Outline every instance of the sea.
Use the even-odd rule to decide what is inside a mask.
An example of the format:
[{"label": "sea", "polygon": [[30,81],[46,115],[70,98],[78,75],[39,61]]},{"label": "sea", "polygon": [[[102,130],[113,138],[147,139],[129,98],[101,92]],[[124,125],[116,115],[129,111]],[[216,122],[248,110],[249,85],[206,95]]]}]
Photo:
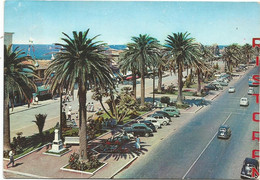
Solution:
[{"label": "sea", "polygon": [[[54,54],[59,51],[55,45],[53,44],[13,44],[13,49],[15,49],[17,47],[26,53],[26,55],[29,55],[36,60],[51,60],[52,54]],[[118,50],[122,50],[126,48],[126,45],[108,45],[108,48],[110,48]]]},{"label": "sea", "polygon": [[[38,60],[51,60],[52,56],[52,54],[55,54],[55,52],[58,52],[57,46],[56,46],[53,44],[13,44],[13,48],[20,47],[18,48],[23,50],[26,54],[26,55],[30,55],[33,59]],[[122,50],[126,48],[126,45],[108,45],[108,48],[119,50]],[[226,46],[222,45],[219,45],[219,49],[222,49]]]}]

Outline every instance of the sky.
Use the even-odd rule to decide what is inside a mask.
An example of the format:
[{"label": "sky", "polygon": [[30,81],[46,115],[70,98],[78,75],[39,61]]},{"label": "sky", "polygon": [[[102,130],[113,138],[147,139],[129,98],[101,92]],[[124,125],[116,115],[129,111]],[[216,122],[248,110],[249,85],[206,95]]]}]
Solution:
[{"label": "sky", "polygon": [[30,39],[36,44],[49,44],[61,42],[62,32],[72,35],[72,31],[85,31],[90,27],[89,37],[100,35],[97,39],[110,45],[117,44],[126,44],[131,42],[131,37],[141,34],[147,34],[159,40],[163,45],[168,35],[179,32],[189,32],[191,37],[195,38],[197,42],[207,45],[215,44],[222,45],[228,45],[233,43],[237,43],[242,45],[246,43],[252,44],[252,38],[256,37],[260,37],[260,3],[254,2],[195,2],[145,1],[141,2],[131,1],[129,2],[123,1],[45,1],[6,0],[4,7],[4,32],[14,32],[13,39],[13,44],[28,44]]}]

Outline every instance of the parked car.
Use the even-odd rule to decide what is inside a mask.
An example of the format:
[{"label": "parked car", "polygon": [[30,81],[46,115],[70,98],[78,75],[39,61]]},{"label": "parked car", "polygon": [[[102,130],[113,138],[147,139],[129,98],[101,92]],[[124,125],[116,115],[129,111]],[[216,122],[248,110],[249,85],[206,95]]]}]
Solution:
[{"label": "parked car", "polygon": [[244,97],[243,96],[240,100],[240,106],[248,106],[249,104],[248,98]]},{"label": "parked car", "polygon": [[144,120],[146,121],[150,121],[156,128],[156,129],[161,128],[161,125],[158,120],[152,117],[148,117]]},{"label": "parked car", "polygon": [[229,139],[231,135],[231,131],[230,127],[226,125],[222,125],[221,127],[220,125],[217,136],[218,138]]},{"label": "parked car", "polygon": [[235,87],[229,87],[228,92],[230,93],[234,93],[235,91]]},{"label": "parked car", "polygon": [[164,111],[156,111],[155,113],[161,114],[168,118],[171,123],[172,121],[170,115],[166,112]]},{"label": "parked car", "polygon": [[[243,165],[241,171],[241,178],[247,178],[251,179],[252,178],[251,175],[252,177],[252,168],[254,168],[258,171],[259,166],[259,162],[255,159],[250,158],[246,158],[243,163]],[[255,177],[253,177],[254,178],[256,179],[257,178],[257,174]],[[254,176],[254,173],[253,175]]]},{"label": "parked car", "polygon": [[180,112],[176,107],[172,106],[168,107],[166,107],[161,111],[168,113],[169,115],[169,116],[173,117],[177,117],[178,116],[179,117],[180,116]]},{"label": "parked car", "polygon": [[218,82],[217,81],[210,83],[214,85],[218,88],[218,89],[223,90],[223,86]]},{"label": "parked car", "polygon": [[218,90],[218,87],[212,84],[209,84],[203,87],[205,88],[203,89],[208,90]]},{"label": "parked car", "polygon": [[249,87],[248,91],[248,95],[250,95],[254,94],[254,90],[253,87]]},{"label": "parked car", "polygon": [[135,135],[139,135],[147,137],[151,136],[153,134],[153,130],[150,128],[145,124],[141,123],[136,123],[134,124],[130,127],[125,127],[124,129],[126,133],[131,133]]},{"label": "parked car", "polygon": [[158,120],[158,121],[161,125],[166,126],[168,123],[169,125],[169,119],[161,114],[153,114],[149,117],[154,118],[157,120]]},{"label": "parked car", "polygon": [[227,82],[215,80],[215,81],[212,82],[217,82],[222,86],[228,86],[228,83]]},{"label": "parked car", "polygon": [[158,127],[157,129],[154,124],[152,122],[143,120],[139,122],[147,125],[147,126],[153,130],[153,132],[157,132]]}]

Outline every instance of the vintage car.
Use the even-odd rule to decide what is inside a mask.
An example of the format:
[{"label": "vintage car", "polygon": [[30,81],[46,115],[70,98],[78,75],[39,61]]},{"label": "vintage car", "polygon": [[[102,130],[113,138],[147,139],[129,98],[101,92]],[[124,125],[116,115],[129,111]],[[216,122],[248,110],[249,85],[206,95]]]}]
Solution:
[{"label": "vintage car", "polygon": [[180,116],[180,112],[176,107],[172,106],[170,107],[166,107],[161,111],[168,113],[171,117],[175,117]]},{"label": "vintage car", "polygon": [[230,127],[226,125],[222,125],[221,127],[220,125],[217,136],[219,138],[225,139],[229,139],[231,135],[231,131]]},{"label": "vintage car", "polygon": [[255,170],[260,171],[258,170],[259,166],[259,162],[255,159],[250,158],[246,158],[243,163],[243,165],[241,171],[241,178],[247,178],[251,179],[252,178],[256,179],[258,177],[256,176],[254,175],[256,174],[252,174],[252,169],[255,168]]}]

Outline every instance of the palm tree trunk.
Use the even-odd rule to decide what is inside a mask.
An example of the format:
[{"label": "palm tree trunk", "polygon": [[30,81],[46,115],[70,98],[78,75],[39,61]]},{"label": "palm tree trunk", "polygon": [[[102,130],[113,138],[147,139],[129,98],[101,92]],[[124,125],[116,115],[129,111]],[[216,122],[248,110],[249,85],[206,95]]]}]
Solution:
[{"label": "palm tree trunk", "polygon": [[62,131],[63,125],[62,112],[62,92],[63,91],[59,90],[60,100],[60,137],[62,140]]},{"label": "palm tree trunk", "polygon": [[162,71],[161,67],[159,68],[158,69],[158,92],[161,93],[162,91]]},{"label": "palm tree trunk", "polygon": [[154,93],[155,89],[155,70],[153,68],[153,104],[151,105],[154,105],[155,99],[155,91]]},{"label": "palm tree trunk", "polygon": [[144,60],[145,60],[142,54],[142,60],[141,64],[142,62],[141,69],[141,106],[144,106],[145,104],[145,79],[144,74],[145,68],[145,64]]},{"label": "palm tree trunk", "polygon": [[5,88],[4,105],[4,150],[9,150],[11,149],[10,142],[10,122],[9,101],[9,94],[6,89],[7,89],[7,87],[3,87]]},{"label": "palm tree trunk", "polygon": [[110,118],[114,118],[110,115],[110,112],[109,114],[107,110],[106,110],[102,101],[102,99],[101,97],[99,101],[103,109]]},{"label": "palm tree trunk", "polygon": [[182,90],[183,84],[182,79],[183,77],[182,72],[182,68],[181,64],[178,64],[178,92],[177,103],[179,104],[183,104],[182,99],[183,99],[182,96]]},{"label": "palm tree trunk", "polygon": [[197,73],[198,79],[197,78],[198,82],[197,93],[200,97],[201,95],[201,80],[200,75],[201,77],[200,71],[201,70],[197,69]]},{"label": "palm tree trunk", "polygon": [[87,160],[87,129],[86,125],[87,121],[86,102],[86,89],[84,84],[80,84],[79,87],[79,98],[80,112],[82,120],[82,121],[79,134],[80,136],[80,159],[83,160]]},{"label": "palm tree trunk", "polygon": [[136,73],[134,69],[132,72],[132,77],[133,87],[134,97],[136,100]]}]

